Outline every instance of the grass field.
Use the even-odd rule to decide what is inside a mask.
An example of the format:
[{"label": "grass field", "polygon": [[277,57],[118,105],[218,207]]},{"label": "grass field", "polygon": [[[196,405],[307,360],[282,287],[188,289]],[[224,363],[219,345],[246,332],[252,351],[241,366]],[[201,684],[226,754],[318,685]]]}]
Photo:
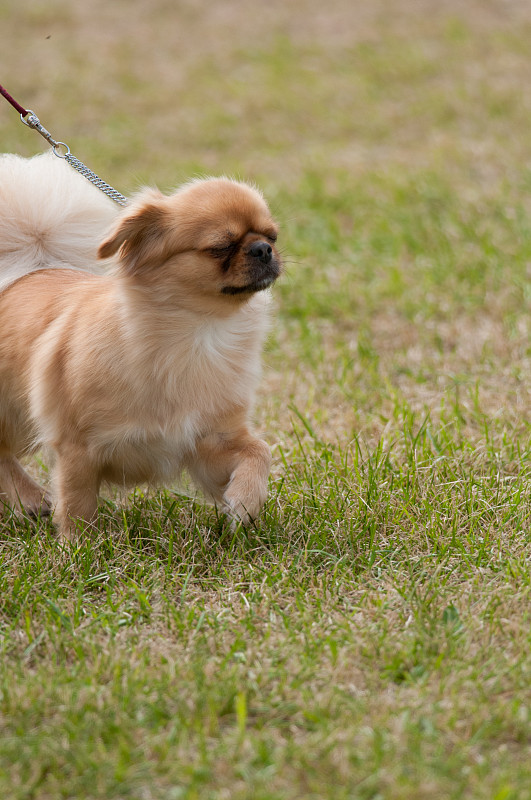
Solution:
[{"label": "grass field", "polygon": [[[6,800],[193,800],[444,799],[526,800],[531,797],[531,74],[531,6],[523,0],[420,0],[240,1],[0,0],[0,81],[82,160],[125,194],[145,182],[168,189],[195,174],[232,174],[261,185],[281,224],[287,273],[275,289],[275,322],[267,350],[255,423],[275,451],[268,506],[258,527],[232,534],[217,519],[215,510],[172,489],[102,500],[100,535],[61,550],[50,526],[29,527],[9,516],[0,521],[0,796]],[[6,103],[0,106],[2,149],[29,155],[44,148]]]}]

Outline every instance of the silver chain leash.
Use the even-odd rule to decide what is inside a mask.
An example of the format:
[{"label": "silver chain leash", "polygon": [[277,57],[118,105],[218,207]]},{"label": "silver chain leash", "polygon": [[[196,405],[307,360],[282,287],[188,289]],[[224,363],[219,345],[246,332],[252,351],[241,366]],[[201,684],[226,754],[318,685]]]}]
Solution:
[{"label": "silver chain leash", "polygon": [[78,159],[67,149],[66,155],[62,156],[69,164],[94,185],[118,204],[122,206],[127,205],[128,201],[126,197],[113,188],[102,179],[100,178],[83,163]]},{"label": "silver chain leash", "polygon": [[[99,177],[82,162],[72,154],[69,147],[64,142],[56,141],[40,122],[40,121],[33,111],[28,110],[26,116],[21,114],[21,119],[24,124],[38,132],[52,147],[53,151],[56,156],[65,160],[76,170],[100,190],[118,204],[124,207],[128,202],[127,198],[112,187]],[[62,147],[65,152],[60,152]]]}]

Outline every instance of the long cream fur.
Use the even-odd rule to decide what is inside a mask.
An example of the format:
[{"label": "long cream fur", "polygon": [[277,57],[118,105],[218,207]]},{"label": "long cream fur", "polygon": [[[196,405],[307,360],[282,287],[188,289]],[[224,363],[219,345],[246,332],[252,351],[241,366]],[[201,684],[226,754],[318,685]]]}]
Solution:
[{"label": "long cream fur", "polygon": [[27,160],[12,154],[0,154],[0,290],[21,276],[42,267],[63,267],[103,272],[105,266],[95,260],[102,235],[118,214],[117,206],[97,189],[80,176],[63,160],[57,157],[51,152]]},{"label": "long cream fur", "polygon": [[[173,479],[184,468],[232,519],[247,522],[257,516],[266,498],[271,457],[268,446],[252,433],[251,417],[260,371],[260,353],[267,326],[268,287],[280,272],[280,259],[275,248],[276,228],[262,195],[248,185],[224,179],[197,180],[168,197],[155,190],[144,190],[122,212],[54,155],[25,160],[14,156],[0,157],[0,500],[30,514],[49,513],[53,507],[61,535],[71,538],[80,523],[95,520],[98,493],[103,480],[128,485],[144,482],[159,483]],[[19,464],[19,458],[44,444],[55,454],[53,498],[36,485]],[[96,260],[99,245],[99,259],[111,259],[103,274]]]}]

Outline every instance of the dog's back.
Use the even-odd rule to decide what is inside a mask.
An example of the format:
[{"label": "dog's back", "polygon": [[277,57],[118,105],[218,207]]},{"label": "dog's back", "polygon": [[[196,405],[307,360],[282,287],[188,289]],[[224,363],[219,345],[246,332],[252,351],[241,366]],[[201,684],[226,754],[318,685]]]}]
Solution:
[{"label": "dog's back", "polygon": [[105,270],[105,264],[96,261],[97,249],[105,232],[117,214],[117,206],[66,163],[51,152],[28,159],[9,154],[0,155],[0,291],[11,283],[29,272],[49,267],[72,268],[93,272]]}]

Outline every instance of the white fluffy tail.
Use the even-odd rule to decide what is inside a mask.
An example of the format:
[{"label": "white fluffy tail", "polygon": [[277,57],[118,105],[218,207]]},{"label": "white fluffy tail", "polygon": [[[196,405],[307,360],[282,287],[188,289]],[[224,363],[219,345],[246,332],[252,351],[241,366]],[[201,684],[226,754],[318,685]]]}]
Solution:
[{"label": "white fluffy tail", "polygon": [[10,154],[0,155],[0,290],[27,273],[44,268],[71,268],[101,273],[106,267],[96,260],[97,248],[120,208],[67,164],[50,151],[29,159]]}]

